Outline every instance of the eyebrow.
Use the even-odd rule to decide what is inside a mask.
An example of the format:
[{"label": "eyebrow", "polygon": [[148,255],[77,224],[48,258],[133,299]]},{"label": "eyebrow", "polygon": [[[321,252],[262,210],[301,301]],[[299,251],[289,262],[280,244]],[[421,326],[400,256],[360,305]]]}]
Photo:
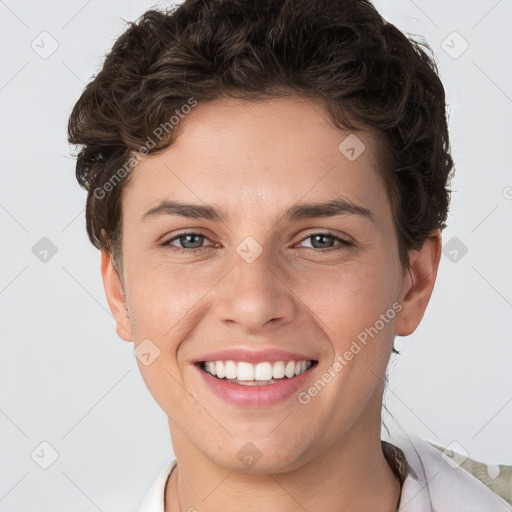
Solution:
[{"label": "eyebrow", "polygon": [[[375,223],[376,221],[375,217],[369,209],[345,199],[338,198],[326,202],[316,203],[303,203],[291,206],[279,217],[278,222],[287,221],[294,221],[351,214],[361,216]],[[219,222],[226,222],[228,217],[226,213],[221,209],[214,206],[185,203],[169,200],[162,200],[161,203],[147,211],[143,216],[141,220],[145,220],[162,215],[178,215],[188,218],[209,220]]]}]

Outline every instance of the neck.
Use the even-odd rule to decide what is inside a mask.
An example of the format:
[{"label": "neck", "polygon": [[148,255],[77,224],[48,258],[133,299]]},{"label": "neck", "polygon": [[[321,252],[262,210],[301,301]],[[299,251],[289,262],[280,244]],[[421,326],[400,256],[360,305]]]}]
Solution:
[{"label": "neck", "polygon": [[165,494],[165,512],[187,512],[191,511],[210,512],[235,512],[241,510],[250,510],[254,512],[294,512],[298,510],[371,510],[375,512],[395,512],[400,494],[400,482],[388,463],[382,451],[380,431],[361,430],[349,433],[335,446],[331,446],[297,469],[284,473],[251,474],[236,472],[216,464],[187,443],[186,437],[180,432],[173,431],[173,443],[178,463],[167,484]]}]

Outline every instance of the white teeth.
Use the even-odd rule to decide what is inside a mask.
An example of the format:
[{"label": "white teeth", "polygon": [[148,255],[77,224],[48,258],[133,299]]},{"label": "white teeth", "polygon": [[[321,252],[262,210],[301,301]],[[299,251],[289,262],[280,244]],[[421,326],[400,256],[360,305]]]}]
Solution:
[{"label": "white teeth", "polygon": [[290,378],[294,377],[295,373],[295,362],[293,361],[289,361],[291,362],[288,362],[285,369],[285,373],[286,377]]},{"label": "white teeth", "polygon": [[225,370],[226,378],[229,379],[236,379],[237,377],[237,366],[235,362],[233,361],[226,361],[225,366]]},{"label": "white teeth", "polygon": [[274,379],[292,378],[305,372],[312,365],[312,361],[289,361],[263,362],[254,364],[247,362],[237,362],[230,360],[226,361],[208,361],[203,365],[203,369],[208,373],[220,379],[237,380],[240,384],[253,385],[257,385],[261,383],[274,383]]},{"label": "white teeth", "polygon": [[283,378],[285,375],[285,367],[284,362],[280,361],[273,363],[272,372],[273,379],[274,378]]},{"label": "white teeth", "polygon": [[216,364],[216,376],[220,379],[225,377],[225,366],[223,362],[221,361],[217,361]]},{"label": "white teeth", "polygon": [[255,379],[254,374],[255,376],[255,369],[253,364],[245,362],[239,362],[237,368],[237,372],[236,377],[238,380],[242,380],[251,381]]},{"label": "white teeth", "polygon": [[273,371],[272,368],[272,364],[268,362],[262,362],[264,363],[259,363],[255,366],[254,379],[257,380],[271,380]]}]

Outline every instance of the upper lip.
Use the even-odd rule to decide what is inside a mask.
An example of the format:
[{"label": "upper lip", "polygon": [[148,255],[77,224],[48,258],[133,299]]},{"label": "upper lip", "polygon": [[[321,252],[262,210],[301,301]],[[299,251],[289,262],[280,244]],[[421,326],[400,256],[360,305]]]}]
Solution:
[{"label": "upper lip", "polygon": [[292,361],[315,361],[316,359],[308,355],[298,353],[274,348],[262,349],[257,349],[239,348],[233,347],[211,352],[200,357],[194,359],[192,363],[197,363],[209,361],[226,361],[231,360],[239,362],[249,362],[255,364],[261,362]]}]

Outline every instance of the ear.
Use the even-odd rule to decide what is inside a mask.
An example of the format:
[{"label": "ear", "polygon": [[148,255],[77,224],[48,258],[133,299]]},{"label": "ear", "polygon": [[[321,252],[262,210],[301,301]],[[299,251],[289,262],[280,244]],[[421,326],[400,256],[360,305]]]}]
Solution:
[{"label": "ear", "polygon": [[405,273],[399,299],[402,309],[397,316],[395,327],[395,333],[400,336],[407,336],[415,331],[422,319],[431,296],[436,278],[441,254],[442,245],[441,232],[437,229],[430,237],[425,240],[422,247],[418,250],[413,250],[409,251],[410,267]]},{"label": "ear", "polygon": [[125,341],[129,342],[133,341],[130,321],[126,304],[125,296],[121,282],[117,271],[113,265],[110,253],[102,249],[101,252],[101,272],[107,300],[111,311],[116,322],[116,331],[119,337]]}]

